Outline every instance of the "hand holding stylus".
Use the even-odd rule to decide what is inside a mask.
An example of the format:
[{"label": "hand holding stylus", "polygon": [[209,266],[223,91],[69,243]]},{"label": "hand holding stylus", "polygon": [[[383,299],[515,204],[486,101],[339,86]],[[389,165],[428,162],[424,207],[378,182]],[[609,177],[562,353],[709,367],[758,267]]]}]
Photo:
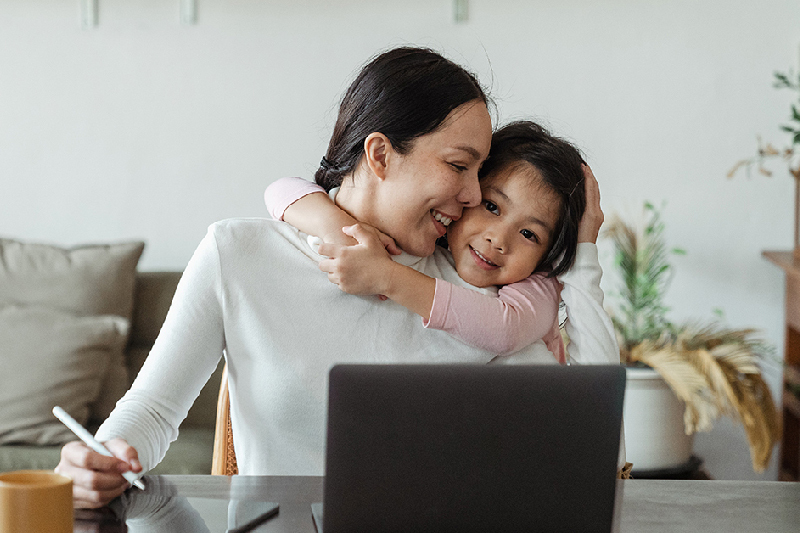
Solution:
[{"label": "hand holding stylus", "polygon": [[85,443],[74,441],[67,444],[62,448],[61,459],[55,471],[73,479],[73,502],[75,507],[88,508],[95,508],[103,506],[126,490],[131,483],[143,490],[144,485],[136,473],[141,471],[141,466],[138,462],[136,450],[120,439],[112,439],[103,445],[98,442],[61,408],[54,408],[53,413]]}]

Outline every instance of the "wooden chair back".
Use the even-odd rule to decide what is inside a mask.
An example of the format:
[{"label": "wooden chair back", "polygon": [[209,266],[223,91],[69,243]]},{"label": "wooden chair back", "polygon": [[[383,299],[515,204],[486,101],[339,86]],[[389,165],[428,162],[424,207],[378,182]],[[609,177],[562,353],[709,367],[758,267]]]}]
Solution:
[{"label": "wooden chair back", "polygon": [[227,362],[223,369],[221,384],[218,399],[212,465],[212,475],[234,475],[238,474],[238,469],[233,442],[233,437],[231,425]]}]

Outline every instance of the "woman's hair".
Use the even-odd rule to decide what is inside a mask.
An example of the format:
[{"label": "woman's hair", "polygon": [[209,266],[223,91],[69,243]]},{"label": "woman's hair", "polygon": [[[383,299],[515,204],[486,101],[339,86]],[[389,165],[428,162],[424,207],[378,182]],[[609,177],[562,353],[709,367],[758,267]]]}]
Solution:
[{"label": "woman's hair", "polygon": [[583,159],[579,150],[567,141],[552,135],[540,125],[530,121],[517,121],[502,127],[493,134],[490,154],[481,169],[479,177],[483,180],[503,170],[509,170],[525,162],[537,169],[547,187],[559,197],[561,203],[559,218],[552,235],[550,249],[537,267],[536,272],[549,271],[548,277],[553,277],[565,272],[572,266],[576,256],[578,229],[586,204],[583,169]]},{"label": "woman's hair", "polygon": [[327,151],[315,175],[315,182],[327,190],[340,186],[344,177],[356,170],[364,152],[364,141],[372,132],[380,132],[389,139],[394,150],[402,154],[409,152],[416,138],[436,130],[451,112],[463,104],[475,100],[487,103],[487,97],[474,75],[428,48],[401,47],[380,54],[364,66],[343,97],[334,129]]}]

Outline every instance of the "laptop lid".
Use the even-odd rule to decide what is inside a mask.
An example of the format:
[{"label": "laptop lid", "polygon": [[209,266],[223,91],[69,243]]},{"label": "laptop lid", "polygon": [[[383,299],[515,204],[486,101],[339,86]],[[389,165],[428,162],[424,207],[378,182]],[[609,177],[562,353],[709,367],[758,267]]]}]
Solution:
[{"label": "laptop lid", "polygon": [[388,365],[336,365],[330,372],[323,524],[324,533],[412,531],[460,532],[551,531],[610,532],[613,524],[617,461],[626,373],[621,366],[584,366]]}]

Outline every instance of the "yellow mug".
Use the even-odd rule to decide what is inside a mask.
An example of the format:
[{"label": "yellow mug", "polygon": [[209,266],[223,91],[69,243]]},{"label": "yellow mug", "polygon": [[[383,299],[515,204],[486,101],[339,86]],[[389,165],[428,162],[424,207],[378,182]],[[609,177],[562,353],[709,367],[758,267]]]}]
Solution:
[{"label": "yellow mug", "polygon": [[0,473],[0,533],[73,533],[74,521],[72,498],[72,480],[51,470],[25,470],[19,471]]}]

